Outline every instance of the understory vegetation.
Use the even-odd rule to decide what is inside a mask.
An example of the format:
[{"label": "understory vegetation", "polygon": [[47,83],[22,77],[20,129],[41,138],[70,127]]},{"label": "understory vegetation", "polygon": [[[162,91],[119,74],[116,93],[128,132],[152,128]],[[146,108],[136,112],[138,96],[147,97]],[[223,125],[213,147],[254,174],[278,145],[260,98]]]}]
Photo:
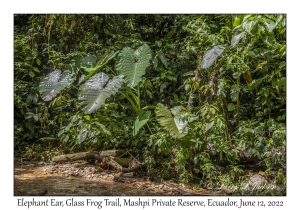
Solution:
[{"label": "understory vegetation", "polygon": [[[14,143],[15,155],[30,160],[35,159],[49,161],[60,150],[66,153],[81,151],[116,149],[126,150],[137,155],[145,164],[145,170],[149,176],[155,177],[159,181],[171,179],[184,184],[197,183],[200,187],[215,186],[221,183],[240,183],[245,181],[248,169],[272,179],[275,185],[285,186],[286,164],[286,16],[281,14],[271,15],[198,15],[110,14],[66,15],[62,14],[38,15],[26,15],[16,14],[14,18]],[[243,195],[244,191],[238,191],[239,195]],[[265,195],[271,192],[258,192]]]}]

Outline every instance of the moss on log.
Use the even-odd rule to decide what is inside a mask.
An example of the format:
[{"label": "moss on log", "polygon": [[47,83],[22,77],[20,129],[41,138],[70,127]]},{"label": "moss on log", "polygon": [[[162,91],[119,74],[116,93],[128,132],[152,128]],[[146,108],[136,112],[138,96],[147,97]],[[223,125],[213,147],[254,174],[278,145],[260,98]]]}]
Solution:
[{"label": "moss on log", "polygon": [[83,160],[96,159],[94,160],[102,161],[104,157],[115,157],[120,156],[126,152],[123,150],[105,150],[107,151],[96,152],[98,151],[82,152],[70,154],[66,154],[64,155],[54,156],[52,159],[52,161],[59,163],[70,161]]}]

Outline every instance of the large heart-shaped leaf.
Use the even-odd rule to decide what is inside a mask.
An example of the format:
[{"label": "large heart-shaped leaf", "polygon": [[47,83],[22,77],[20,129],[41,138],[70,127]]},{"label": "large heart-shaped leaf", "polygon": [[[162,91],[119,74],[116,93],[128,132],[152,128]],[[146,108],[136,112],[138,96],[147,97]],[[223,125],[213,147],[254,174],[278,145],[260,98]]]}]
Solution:
[{"label": "large heart-shaped leaf", "polygon": [[59,92],[67,87],[74,81],[75,77],[72,76],[74,75],[69,72],[71,71],[66,71],[62,73],[61,72],[60,70],[55,70],[46,76],[41,82],[39,86],[39,91],[43,100],[45,101],[49,101],[56,97]]},{"label": "large heart-shaped leaf", "polygon": [[175,123],[179,132],[182,133],[183,133],[184,129],[185,129],[188,122],[187,120],[183,120],[182,117],[182,113],[183,115],[185,111],[182,110],[182,106],[176,106],[171,109],[171,113],[173,114]]},{"label": "large heart-shaped leaf", "polygon": [[209,68],[213,63],[216,59],[217,57],[221,55],[225,48],[224,46],[219,45],[212,48],[212,49],[206,52],[202,61],[202,63],[201,67],[204,69]]},{"label": "large heart-shaped leaf", "polygon": [[102,73],[98,73],[92,77],[84,84],[80,87],[79,101],[80,100],[81,101],[80,105],[82,106],[82,110],[87,114],[90,114],[94,112],[100,108],[105,102],[105,100],[116,93],[122,85],[124,80],[123,75],[119,76],[116,76],[111,80],[107,83],[109,79],[109,78],[105,73],[101,72]]},{"label": "large heart-shaped leaf", "polygon": [[181,121],[180,120],[180,115],[181,107],[174,107],[172,110],[173,114],[175,114],[175,118],[171,113],[171,112],[167,107],[160,103],[158,104],[157,105],[155,111],[157,119],[161,126],[170,133],[171,136],[175,138],[181,138],[187,134],[188,133],[184,130],[184,126],[185,128],[187,121],[186,123]]},{"label": "large heart-shaped leaf", "polygon": [[149,46],[145,44],[144,44],[135,51],[132,49],[128,47],[126,47],[119,53],[120,59],[116,67],[118,73],[125,76],[125,83],[126,83],[128,87],[132,88],[136,86],[141,80],[141,78],[145,73],[146,68],[150,65],[151,51]]}]

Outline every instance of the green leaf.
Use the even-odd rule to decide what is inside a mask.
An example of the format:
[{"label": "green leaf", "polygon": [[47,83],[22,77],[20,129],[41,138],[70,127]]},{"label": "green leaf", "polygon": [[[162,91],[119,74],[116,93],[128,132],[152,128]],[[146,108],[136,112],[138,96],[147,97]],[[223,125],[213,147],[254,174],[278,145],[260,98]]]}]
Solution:
[{"label": "green leaf", "polygon": [[211,123],[204,123],[203,128],[203,132],[205,133],[213,127],[214,123],[214,121],[209,122]]},{"label": "green leaf", "polygon": [[120,59],[116,67],[118,73],[125,76],[125,83],[126,83],[128,87],[132,88],[136,86],[141,80],[141,78],[145,73],[146,68],[150,65],[151,51],[149,46],[145,44],[144,44],[135,51],[132,49],[128,47],[126,47],[119,53]]},{"label": "green leaf", "polygon": [[164,65],[166,69],[167,67],[168,69],[168,64],[167,59],[166,59],[164,54],[163,54],[160,50],[157,54]]},{"label": "green leaf", "polygon": [[63,141],[66,142],[68,142],[69,139],[69,135],[66,135]]},{"label": "green leaf", "polygon": [[142,110],[141,110],[138,115],[134,123],[133,136],[134,136],[138,133],[139,129],[145,125],[149,119],[149,117],[151,113],[151,111],[147,111],[145,112]]},{"label": "green leaf", "polygon": [[81,69],[82,67],[85,71],[90,72],[96,64],[96,59],[97,59],[95,55],[88,55],[84,57],[81,60]]},{"label": "green leaf", "polygon": [[162,43],[161,41],[155,41],[155,44],[159,47],[161,47]]},{"label": "green leaf", "polygon": [[146,91],[147,94],[152,100],[153,96],[153,95],[151,91],[147,90]]},{"label": "green leaf", "polygon": [[178,138],[181,137],[181,134],[179,133],[173,117],[170,111],[167,107],[160,103],[158,103],[156,108],[155,111],[157,119],[160,124],[160,125],[164,127],[164,129],[168,131],[172,137]]},{"label": "green leaf", "polygon": [[34,71],[39,73],[40,71],[38,68],[34,67],[33,68]]},{"label": "green leaf", "polygon": [[105,27],[104,29],[104,33],[107,35],[111,34],[110,33]]},{"label": "green leaf", "polygon": [[[175,121],[173,116],[172,116],[171,112],[167,107],[160,103],[158,104],[157,105],[155,110],[156,116],[156,117],[161,126],[163,126],[165,130],[167,130],[173,138],[181,138],[187,134],[182,131],[184,130],[178,130],[178,128]],[[176,115],[177,108],[174,109],[173,111]]]},{"label": "green leaf", "polygon": [[283,19],[283,15],[281,14],[277,17],[275,25],[278,25],[281,21]]},{"label": "green leaf", "polygon": [[80,70],[81,66],[80,67],[81,63],[81,58],[79,57],[75,57],[75,58],[71,60],[69,66],[69,70],[73,73],[78,74],[76,73]]},{"label": "green leaf", "polygon": [[230,95],[233,102],[237,101],[239,96],[240,90],[240,89],[239,85],[236,84],[231,86]]},{"label": "green leaf", "polygon": [[170,31],[169,31],[166,37],[166,39],[170,39],[173,35],[175,32],[177,28],[175,27]]},{"label": "green leaf", "polygon": [[276,86],[280,87],[284,85],[286,85],[286,77],[280,77],[282,78],[272,80],[272,87],[276,87]]},{"label": "green leaf", "polygon": [[41,62],[37,57],[36,62],[39,67],[41,63]]},{"label": "green leaf", "polygon": [[30,71],[29,74],[32,78],[35,76],[35,73]]},{"label": "green leaf", "polygon": [[263,79],[263,78],[260,79],[251,81],[253,82],[249,84],[249,89],[252,90],[262,83]]},{"label": "green leaf", "polygon": [[241,73],[239,72],[234,72],[232,75],[234,79],[238,79],[236,78],[240,77]]},{"label": "green leaf", "polygon": [[238,17],[237,16],[234,20],[233,25],[235,27],[241,24],[241,19]]},{"label": "green leaf", "polygon": [[269,19],[263,18],[264,22],[264,23],[266,26],[269,32],[272,32],[276,26],[276,23],[273,21]]},{"label": "green leaf", "polygon": [[35,92],[30,92],[27,97],[26,102],[26,103],[30,104],[31,102],[36,103],[37,103],[38,99],[38,94]]},{"label": "green leaf", "polygon": [[108,62],[109,61],[115,57],[117,55],[118,51],[116,52],[112,51],[110,54],[103,56],[100,58],[97,64],[94,68],[90,68],[89,70],[89,74],[85,76],[84,77],[79,83],[82,83],[86,81],[91,77],[100,71]]},{"label": "green leaf", "polygon": [[251,33],[252,29],[257,25],[255,24],[259,21],[256,19],[253,20],[244,22],[243,25],[243,27],[246,32]]},{"label": "green leaf", "polygon": [[27,117],[26,115],[25,119],[29,119],[33,117],[35,114],[31,112],[28,112],[26,113]]},{"label": "green leaf", "polygon": [[33,117],[35,121],[38,121],[38,117],[39,116],[35,115]]},{"label": "green leaf", "polygon": [[88,121],[90,121],[90,117],[91,116],[87,115],[83,117]]},{"label": "green leaf", "polygon": [[279,64],[279,69],[281,69],[286,66],[286,62],[284,61]]},{"label": "green leaf", "polygon": [[86,138],[87,134],[87,129],[85,128],[81,130],[80,131],[80,132],[77,138],[77,144],[81,144]]},{"label": "green leaf", "polygon": [[204,69],[209,68],[213,63],[216,59],[217,57],[221,55],[225,48],[224,46],[219,45],[212,48],[212,49],[206,52],[203,58],[201,66]]},{"label": "green leaf", "polygon": [[237,32],[231,40],[231,45],[233,46],[237,44],[245,35],[247,33],[243,32],[239,32],[238,34]]},{"label": "green leaf", "polygon": [[230,103],[227,105],[228,111],[232,111],[235,110],[235,105],[232,103]]},{"label": "green leaf", "polygon": [[97,74],[92,77],[84,84],[80,87],[79,100],[82,107],[82,109],[86,114],[90,114],[94,112],[100,108],[105,102],[105,100],[116,93],[122,85],[124,81],[123,76],[124,75],[118,76],[116,76],[111,80],[107,83],[109,79],[109,77],[104,73],[102,72]]},{"label": "green leaf", "polygon": [[171,109],[171,113],[173,114],[175,123],[179,132],[181,133],[185,131],[185,133],[187,133],[187,129],[186,127],[188,123],[188,120],[183,120],[182,117],[183,114],[187,112],[185,111],[183,111],[183,107],[181,106],[176,106]]},{"label": "green leaf", "polygon": [[253,51],[249,51],[248,54],[250,57],[255,58],[256,56],[256,55]]},{"label": "green leaf", "polygon": [[43,100],[45,101],[49,101],[56,97],[57,94],[62,90],[68,87],[75,79],[72,74],[68,71],[66,71],[61,74],[61,71],[59,70],[55,70],[46,76],[41,82],[39,86],[39,91]]}]

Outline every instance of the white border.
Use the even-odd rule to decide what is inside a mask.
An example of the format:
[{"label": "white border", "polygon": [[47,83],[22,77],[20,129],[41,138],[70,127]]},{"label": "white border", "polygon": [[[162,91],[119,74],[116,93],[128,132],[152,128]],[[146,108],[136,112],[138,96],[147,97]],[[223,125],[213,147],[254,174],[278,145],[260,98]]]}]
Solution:
[{"label": "white border", "polygon": [[299,99],[299,74],[300,70],[299,66],[299,18],[296,1],[263,0],[240,1],[242,0],[227,1],[223,0],[205,1],[196,0],[170,1],[155,0],[147,1],[138,0],[90,1],[73,1],[53,0],[49,1],[33,0],[13,0],[9,1],[1,1],[0,11],[0,23],[1,31],[0,35],[1,71],[0,93],[1,101],[0,112],[1,122],[0,127],[1,131],[0,158],[1,162],[0,179],[0,206],[4,209],[15,209],[16,205],[16,199],[13,195],[13,87],[13,13],[130,13],[155,13],[159,13],[163,14],[168,13],[210,13],[225,13],[229,14],[238,13],[287,13],[287,67],[288,71],[287,78],[287,97],[288,101],[287,105],[287,157],[288,163],[287,170],[287,197],[242,197],[254,200],[284,200],[284,208],[299,206],[298,203],[299,178],[295,177],[300,174],[297,154],[299,154],[297,144],[299,141],[299,112],[300,108]]}]

